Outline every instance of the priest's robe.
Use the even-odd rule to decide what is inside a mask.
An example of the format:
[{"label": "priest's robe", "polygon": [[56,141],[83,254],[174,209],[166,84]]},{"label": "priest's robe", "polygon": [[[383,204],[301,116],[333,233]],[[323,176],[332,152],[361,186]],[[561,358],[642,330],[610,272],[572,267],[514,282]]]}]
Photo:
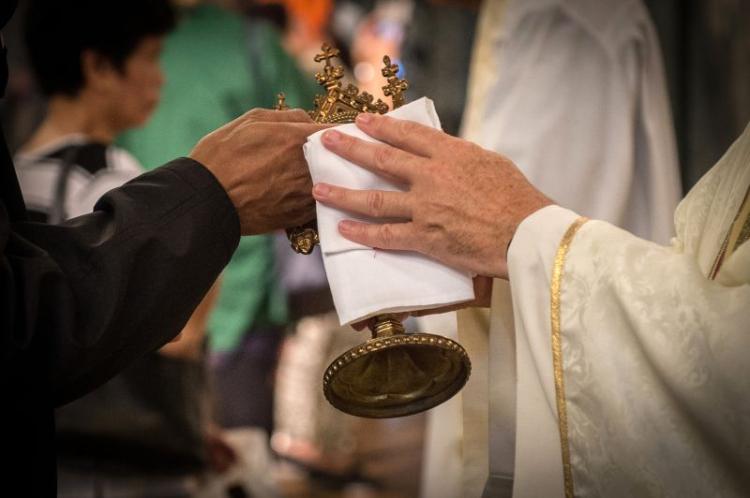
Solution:
[{"label": "priest's robe", "polygon": [[[750,127],[680,203],[675,214],[676,236],[668,247],[648,242],[603,221],[589,220],[556,205],[542,209],[522,222],[509,249],[509,294],[499,281],[494,288],[491,336],[500,335],[515,349],[517,382],[514,497],[750,496],[750,361],[750,242]],[[499,311],[509,305],[505,297],[512,302],[512,317]]]},{"label": "priest's robe", "polygon": [[649,240],[667,244],[672,234],[672,215],[681,195],[675,140],[665,75],[657,34],[642,0],[496,0],[483,2],[474,49],[462,137],[510,157],[536,187],[558,203],[586,216],[607,221]]},{"label": "priest's robe", "polygon": [[[657,34],[642,0],[490,0],[483,2],[474,47],[462,136],[512,159],[534,185],[558,203],[586,216],[610,222],[646,239],[666,244],[673,234],[672,216],[681,196],[673,126]],[[423,498],[454,498],[455,481],[462,481],[462,496],[476,498],[487,485],[496,497],[500,485],[509,495],[514,465],[514,396],[500,394],[499,378],[513,384],[514,373],[510,339],[488,337],[484,310],[471,310],[458,313],[459,341],[467,347],[474,366],[472,376],[462,394],[462,411],[438,407],[440,448],[460,448],[451,454],[463,463],[460,474],[446,472],[445,455],[426,454],[427,475],[435,475],[424,482]],[[457,413],[452,432],[444,419]],[[488,393],[494,412],[488,418],[487,405]],[[495,360],[489,366],[487,349]],[[488,369],[495,382],[487,383]],[[504,287],[495,294],[510,292]]]}]

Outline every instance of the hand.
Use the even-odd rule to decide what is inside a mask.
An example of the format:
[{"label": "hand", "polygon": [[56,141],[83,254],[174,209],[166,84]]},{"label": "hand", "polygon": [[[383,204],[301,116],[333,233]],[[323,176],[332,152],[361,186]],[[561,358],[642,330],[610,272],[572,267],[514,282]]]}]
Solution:
[{"label": "hand", "polygon": [[316,185],[312,194],[318,201],[342,210],[391,221],[380,224],[370,224],[345,220],[339,224],[340,234],[353,241],[382,249],[417,251],[455,268],[486,276],[507,278],[507,248],[518,226],[527,216],[552,202],[533,187],[512,162],[504,156],[485,150],[474,144],[448,135],[440,131],[411,122],[372,114],[360,114],[356,123],[364,132],[386,144],[368,143],[332,130],[323,135],[323,145],[338,155],[397,183],[407,185],[408,192],[372,191],[356,191],[324,184]]},{"label": "hand", "polygon": [[248,235],[268,232],[276,229],[302,225],[314,218],[314,202],[310,195],[311,181],[308,168],[302,152],[302,146],[309,135],[325,127],[314,123],[303,110],[280,111],[255,109],[202,138],[191,152],[190,157],[201,163],[213,173],[227,192],[239,215],[242,235]]}]

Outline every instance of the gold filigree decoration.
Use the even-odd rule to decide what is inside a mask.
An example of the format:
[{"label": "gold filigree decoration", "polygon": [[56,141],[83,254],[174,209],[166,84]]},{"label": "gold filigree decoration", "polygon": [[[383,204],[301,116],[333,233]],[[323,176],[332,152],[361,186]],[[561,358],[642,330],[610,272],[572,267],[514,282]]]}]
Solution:
[{"label": "gold filigree decoration", "polygon": [[[332,61],[340,56],[339,50],[326,43],[321,46],[321,53],[315,55],[314,62],[323,63],[321,70],[315,76],[317,83],[325,89],[325,95],[317,95],[314,99],[314,109],[308,112],[315,123],[341,124],[353,122],[358,114],[362,112],[384,114],[389,110],[388,105],[380,99],[375,100],[374,96],[366,92],[360,92],[359,88],[352,84],[343,85],[344,69],[341,65],[334,65]],[[386,55],[383,59],[384,66],[381,72],[386,79],[386,85],[382,87],[384,94],[392,99],[392,109],[400,107],[405,101],[404,93],[408,88],[408,80],[398,78],[399,67]],[[299,253],[310,254],[319,242],[317,228],[313,223],[287,230],[287,235],[294,250]],[[275,109],[280,110],[288,109],[284,93],[279,93]]]},{"label": "gold filigree decoration", "polygon": [[286,98],[285,94],[282,92],[277,94],[277,102],[275,106],[275,110],[287,110],[290,108],[289,107],[286,103]]}]

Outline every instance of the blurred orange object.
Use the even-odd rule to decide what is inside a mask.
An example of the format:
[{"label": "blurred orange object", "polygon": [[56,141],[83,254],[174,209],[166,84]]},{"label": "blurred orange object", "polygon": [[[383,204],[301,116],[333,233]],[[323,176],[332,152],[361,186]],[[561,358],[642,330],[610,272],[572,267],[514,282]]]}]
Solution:
[{"label": "blurred orange object", "polygon": [[323,39],[325,34],[326,30],[333,7],[333,0],[256,0],[261,4],[280,4],[285,7],[289,16],[295,24],[303,26],[308,35],[312,38]]}]

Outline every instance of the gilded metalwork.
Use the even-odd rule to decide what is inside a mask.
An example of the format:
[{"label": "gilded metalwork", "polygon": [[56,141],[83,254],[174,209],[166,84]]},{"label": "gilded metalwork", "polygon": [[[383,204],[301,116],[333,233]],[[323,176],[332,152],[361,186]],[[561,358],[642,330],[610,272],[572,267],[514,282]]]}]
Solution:
[{"label": "gilded metalwork", "polygon": [[470,374],[471,364],[465,349],[455,341],[438,335],[420,333],[406,334],[400,321],[386,315],[378,318],[370,340],[345,352],[331,363],[324,374],[323,384],[325,397],[332,405],[342,411],[357,416],[373,418],[384,418],[411,415],[434,407],[455,395],[465,384]]},{"label": "gilded metalwork", "polygon": [[277,95],[277,102],[275,106],[275,110],[288,110],[289,108],[287,104],[286,103],[286,98],[285,94],[282,92],[278,94]]},{"label": "gilded metalwork", "polygon": [[[371,339],[339,356],[327,369],[324,376],[324,393],[329,402],[342,411],[359,416],[375,418],[403,416],[427,410],[450,398],[462,388],[470,375],[471,363],[463,347],[450,339],[430,334],[406,334],[400,321],[388,314],[376,318]],[[339,56],[339,51],[325,43],[321,52],[315,56],[315,61],[324,64],[315,79],[325,90],[325,94],[316,96],[313,109],[308,113],[316,123],[349,124],[362,112],[385,114],[389,109],[387,104],[351,84],[343,86],[344,68],[331,62]],[[398,108],[405,102],[404,93],[408,87],[408,82],[398,77],[399,67],[385,55],[382,73],[387,83],[383,88],[384,95],[391,98],[393,109]],[[293,249],[298,253],[310,254],[319,242],[316,223],[312,222],[304,226],[288,229],[287,233]],[[287,109],[284,94],[278,94],[276,109]]]},{"label": "gilded metalwork", "polygon": [[317,230],[317,223],[313,220],[309,225],[287,229],[287,233],[292,249],[299,254],[308,255],[312,253],[316,245],[319,245],[319,236]]},{"label": "gilded metalwork", "polygon": [[[339,65],[334,65],[332,61],[340,56],[340,51],[326,43],[322,45],[322,51],[314,57],[315,62],[323,63],[323,67],[315,76],[316,80],[326,91],[324,95],[317,95],[314,100],[314,109],[307,112],[316,123],[342,124],[353,122],[357,115],[363,112],[385,114],[389,109],[388,105],[379,98],[376,102],[372,94],[362,92],[354,85],[343,86],[344,68]],[[388,83],[383,88],[384,94],[392,98],[392,108],[400,107],[405,102],[404,93],[408,86],[408,81],[398,78],[399,66],[391,63],[389,56],[384,56],[382,73]],[[302,254],[310,254],[319,242],[317,234],[317,227],[312,224],[307,224],[303,226],[287,229],[287,235],[294,250]],[[288,109],[284,93],[278,93],[275,109],[280,110]]]},{"label": "gilded metalwork", "polygon": [[408,88],[408,82],[404,79],[398,79],[399,66],[391,63],[390,57],[386,55],[383,59],[384,67],[381,71],[381,74],[387,79],[387,85],[382,88],[384,95],[392,99],[393,110],[401,106],[405,103],[404,93]]},{"label": "gilded metalwork", "polygon": [[561,241],[555,257],[551,285],[551,335],[553,363],[556,397],[563,466],[565,498],[574,498],[574,492],[568,435],[568,426],[564,384],[560,320],[561,312],[560,304],[562,276],[568,251],[574,237],[580,228],[588,219],[584,217],[580,217],[568,228]]}]

